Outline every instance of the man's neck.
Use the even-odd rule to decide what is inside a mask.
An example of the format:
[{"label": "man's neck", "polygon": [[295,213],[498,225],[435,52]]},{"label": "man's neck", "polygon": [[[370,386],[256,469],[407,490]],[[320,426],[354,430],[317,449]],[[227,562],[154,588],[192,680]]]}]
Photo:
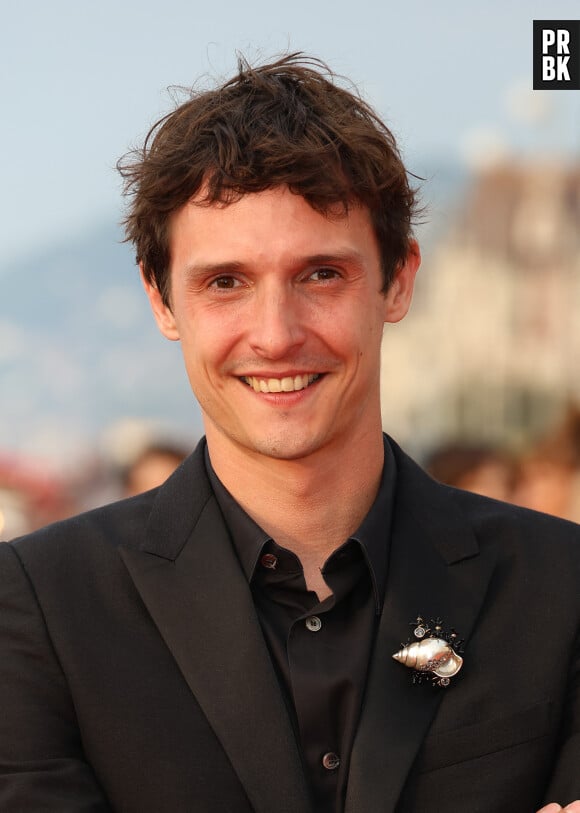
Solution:
[{"label": "man's neck", "polygon": [[208,448],[213,467],[219,479],[242,507],[278,544],[291,550],[301,559],[308,588],[323,598],[328,592],[320,571],[328,556],[355,532],[371,507],[378,491],[384,459],[382,436],[379,431],[345,444],[338,450],[324,450],[298,460],[283,460],[250,453],[234,445],[216,441],[208,432]]}]

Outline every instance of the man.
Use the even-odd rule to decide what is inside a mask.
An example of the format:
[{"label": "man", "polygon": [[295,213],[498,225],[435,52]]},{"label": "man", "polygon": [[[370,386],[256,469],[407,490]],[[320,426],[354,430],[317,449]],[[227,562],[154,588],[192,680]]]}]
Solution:
[{"label": "man", "polygon": [[580,795],[580,539],[576,526],[442,486],[429,479],[380,429],[379,358],[383,325],[404,318],[410,303],[420,253],[410,231],[415,199],[391,134],[357,95],[341,88],[319,63],[294,55],[255,70],[242,63],[239,75],[217,89],[196,95],[155,126],[142,151],[120,165],[133,199],[126,222],[157,323],[166,338],[180,341],[193,391],[201,405],[207,438],[162,488],[64,522],[0,548],[2,721],[0,731],[0,809],[5,813],[33,811],[147,813],[251,813],[441,813],[532,813],[547,802],[569,803]]}]

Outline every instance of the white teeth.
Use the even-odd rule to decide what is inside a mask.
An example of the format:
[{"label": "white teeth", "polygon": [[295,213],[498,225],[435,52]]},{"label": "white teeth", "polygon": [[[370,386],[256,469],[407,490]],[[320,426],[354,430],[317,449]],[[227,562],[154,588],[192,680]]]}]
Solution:
[{"label": "white teeth", "polygon": [[269,393],[291,392],[298,391],[307,387],[319,378],[321,374],[306,374],[304,375],[288,376],[280,379],[276,378],[262,379],[252,376],[241,376],[242,380],[256,392]]}]

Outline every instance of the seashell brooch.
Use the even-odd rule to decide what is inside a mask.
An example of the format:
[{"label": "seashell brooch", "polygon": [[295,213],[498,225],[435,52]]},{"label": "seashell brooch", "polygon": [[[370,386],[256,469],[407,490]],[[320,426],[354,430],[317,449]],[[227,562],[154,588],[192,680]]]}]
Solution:
[{"label": "seashell brooch", "polygon": [[443,688],[449,686],[451,680],[460,670],[463,664],[463,659],[461,655],[463,642],[453,628],[446,633],[442,620],[437,618],[428,623],[419,615],[412,624],[414,640],[410,638],[392,657],[405,666],[413,670],[413,684],[420,684],[429,680],[433,685]]}]

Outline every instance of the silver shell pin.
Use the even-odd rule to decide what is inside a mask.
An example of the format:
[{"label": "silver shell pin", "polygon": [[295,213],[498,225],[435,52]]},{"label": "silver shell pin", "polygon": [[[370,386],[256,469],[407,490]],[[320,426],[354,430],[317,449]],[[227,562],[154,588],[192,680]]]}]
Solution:
[{"label": "silver shell pin", "polygon": [[460,654],[463,642],[453,629],[446,633],[442,620],[438,618],[428,623],[419,615],[412,624],[414,640],[410,639],[392,656],[396,661],[413,670],[413,683],[419,684],[427,680],[443,689],[449,686],[451,680],[460,670],[463,664],[463,659]]}]

